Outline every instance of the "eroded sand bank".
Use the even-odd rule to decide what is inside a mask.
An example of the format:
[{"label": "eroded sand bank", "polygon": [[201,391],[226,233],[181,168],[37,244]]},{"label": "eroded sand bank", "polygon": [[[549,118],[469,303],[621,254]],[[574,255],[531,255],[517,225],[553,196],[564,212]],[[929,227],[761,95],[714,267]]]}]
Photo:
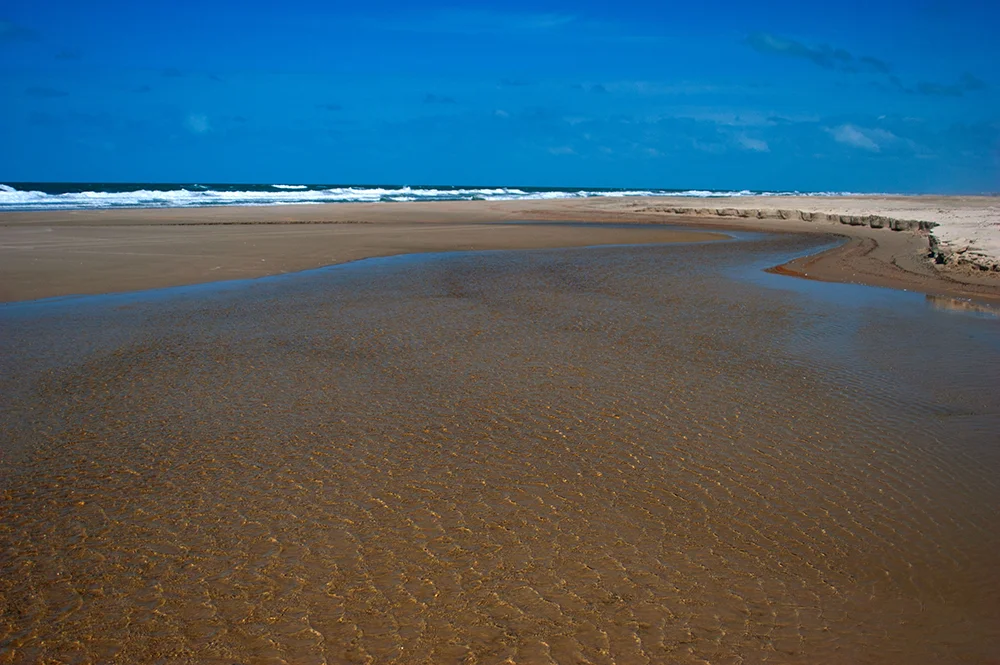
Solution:
[{"label": "eroded sand bank", "polygon": [[654,208],[664,212],[672,209],[672,214],[769,218],[783,220],[794,219],[879,228],[928,232],[935,255],[942,263],[984,271],[1000,271],[1000,197],[949,196],[869,196],[829,197],[803,196],[799,197],[746,197],[712,200],[708,206],[701,199],[686,199],[671,206],[664,206],[661,201],[647,207],[642,203],[632,203],[636,209]]}]

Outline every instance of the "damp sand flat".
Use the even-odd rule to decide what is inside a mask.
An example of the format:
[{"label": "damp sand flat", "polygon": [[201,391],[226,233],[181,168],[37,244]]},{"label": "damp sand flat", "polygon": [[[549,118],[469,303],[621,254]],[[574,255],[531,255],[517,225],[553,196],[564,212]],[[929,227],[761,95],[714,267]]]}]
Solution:
[{"label": "damp sand flat", "polygon": [[494,249],[534,249],[604,245],[702,241],[725,236],[711,232],[647,224],[622,227],[503,224],[510,213],[468,204],[459,206],[390,204],[244,208],[76,211],[0,214],[0,302],[84,294],[98,294],[267,276],[311,269],[366,258],[410,253]]},{"label": "damp sand flat", "polygon": [[7,459],[0,469],[0,661],[279,663],[413,662],[976,663],[1000,658],[1000,449],[1000,325],[992,318],[945,311],[942,302],[907,293],[796,280],[759,271],[829,241],[818,237],[758,236],[742,242],[396,257],[239,285],[7,306],[0,313],[0,429]]},{"label": "damp sand flat", "polygon": [[[514,201],[432,201],[384,203],[93,210],[62,210],[0,213],[0,302],[80,294],[97,294],[275,275],[377,256],[476,249],[530,249],[679,240],[676,231],[660,227],[663,223],[685,225],[689,240],[716,229],[835,234],[851,237],[850,246],[792,269],[829,281],[845,281],[1000,302],[1000,272],[980,269],[1000,257],[989,247],[1000,246],[1000,212],[995,197],[872,196],[848,197],[732,197],[726,198],[628,197]],[[512,226],[503,222],[543,221],[625,223],[642,227],[609,231],[596,224],[571,229],[527,224]],[[915,228],[935,223],[935,254],[947,263],[936,267],[928,260],[930,238]],[[952,241],[969,231],[966,250]],[[897,222],[910,231],[896,232],[884,228]]]}]

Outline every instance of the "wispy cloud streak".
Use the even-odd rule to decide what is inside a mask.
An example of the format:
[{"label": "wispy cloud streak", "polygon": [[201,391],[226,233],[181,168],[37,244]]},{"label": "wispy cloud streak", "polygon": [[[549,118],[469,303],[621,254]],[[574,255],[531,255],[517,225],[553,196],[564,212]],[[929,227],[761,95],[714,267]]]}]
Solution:
[{"label": "wispy cloud streak", "polygon": [[746,40],[748,45],[755,50],[762,53],[803,59],[823,68],[853,73],[865,72],[886,74],[891,71],[890,65],[884,61],[870,56],[856,56],[845,49],[832,47],[828,45],[810,46],[797,41],[767,33],[759,32],[750,35]]},{"label": "wispy cloud streak", "polygon": [[880,152],[884,147],[898,143],[902,140],[891,132],[886,130],[877,128],[871,129],[861,127],[851,124],[845,124],[835,127],[825,129],[836,142],[871,152]]},{"label": "wispy cloud streak", "polygon": [[988,87],[984,81],[967,72],[954,84],[945,84],[925,81],[919,82],[912,86],[907,86],[894,74],[890,64],[873,56],[858,56],[842,48],[835,48],[828,45],[810,46],[796,40],[758,31],[746,38],[746,43],[757,52],[765,54],[803,59],[825,69],[849,73],[866,73],[886,76],[890,85],[903,92],[928,96],[947,97],[960,97],[969,92],[984,90]]},{"label": "wispy cloud streak", "polygon": [[387,23],[381,23],[382,27],[405,31],[445,34],[477,35],[492,34],[503,34],[507,35],[545,33],[569,26],[576,21],[576,17],[568,14],[543,13],[502,12],[486,10],[463,10],[455,9],[425,13]]},{"label": "wispy cloud streak", "polygon": [[0,19],[0,42],[31,41],[37,40],[39,36],[37,32],[8,20]]},{"label": "wispy cloud streak", "polygon": [[25,89],[25,94],[32,97],[39,98],[53,98],[66,97],[69,93],[63,90],[41,86],[32,86]]},{"label": "wispy cloud streak", "polygon": [[988,87],[985,82],[970,73],[965,73],[956,84],[943,84],[931,82],[919,82],[912,88],[905,88],[898,83],[898,78],[893,82],[907,92],[928,96],[949,97],[962,97],[965,93],[984,90]]}]

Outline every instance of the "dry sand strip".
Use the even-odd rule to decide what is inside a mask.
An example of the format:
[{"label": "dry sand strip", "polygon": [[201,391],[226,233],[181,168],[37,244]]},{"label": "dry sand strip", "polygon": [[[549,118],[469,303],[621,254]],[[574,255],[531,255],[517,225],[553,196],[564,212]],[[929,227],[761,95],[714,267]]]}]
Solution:
[{"label": "dry sand strip", "polygon": [[[710,231],[730,229],[838,234],[851,240],[839,249],[789,264],[784,272],[832,281],[847,281],[987,300],[1000,299],[1000,273],[953,257],[990,256],[994,217],[998,217],[996,199],[964,197],[752,197],[731,199],[603,198],[537,201],[392,203],[0,213],[0,301],[17,301],[56,296],[127,291],[287,273],[365,258],[409,253],[491,249],[523,249],[691,241],[718,238]],[[951,253],[940,265],[929,259],[931,236],[947,226],[949,220],[987,220],[977,249]],[[698,231],[651,227],[626,228],[497,224],[512,221],[562,221],[678,224]]]}]

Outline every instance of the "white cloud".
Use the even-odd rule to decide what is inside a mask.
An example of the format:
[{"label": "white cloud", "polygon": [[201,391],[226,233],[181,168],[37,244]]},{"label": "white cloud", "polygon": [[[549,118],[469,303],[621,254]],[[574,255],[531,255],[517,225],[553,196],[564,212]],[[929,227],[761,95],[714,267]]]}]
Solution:
[{"label": "white cloud", "polygon": [[548,149],[548,153],[555,155],[571,155],[576,154],[572,148],[568,146],[559,146],[557,147],[552,147]]},{"label": "white cloud", "polygon": [[833,128],[824,128],[837,142],[854,147],[872,152],[879,152],[885,147],[900,141],[899,137],[886,130],[880,129],[867,129],[850,124],[846,124]]},{"label": "white cloud", "polygon": [[766,141],[741,135],[737,139],[740,146],[747,150],[758,152],[770,152],[769,146]]},{"label": "white cloud", "polygon": [[866,130],[867,135],[881,145],[884,145],[901,141],[903,140],[891,132],[886,130],[875,128],[877,129],[872,129]]},{"label": "white cloud", "polygon": [[185,127],[190,131],[194,133],[200,134],[208,132],[210,129],[210,125],[207,116],[203,114],[196,114],[189,114],[185,121]]}]

